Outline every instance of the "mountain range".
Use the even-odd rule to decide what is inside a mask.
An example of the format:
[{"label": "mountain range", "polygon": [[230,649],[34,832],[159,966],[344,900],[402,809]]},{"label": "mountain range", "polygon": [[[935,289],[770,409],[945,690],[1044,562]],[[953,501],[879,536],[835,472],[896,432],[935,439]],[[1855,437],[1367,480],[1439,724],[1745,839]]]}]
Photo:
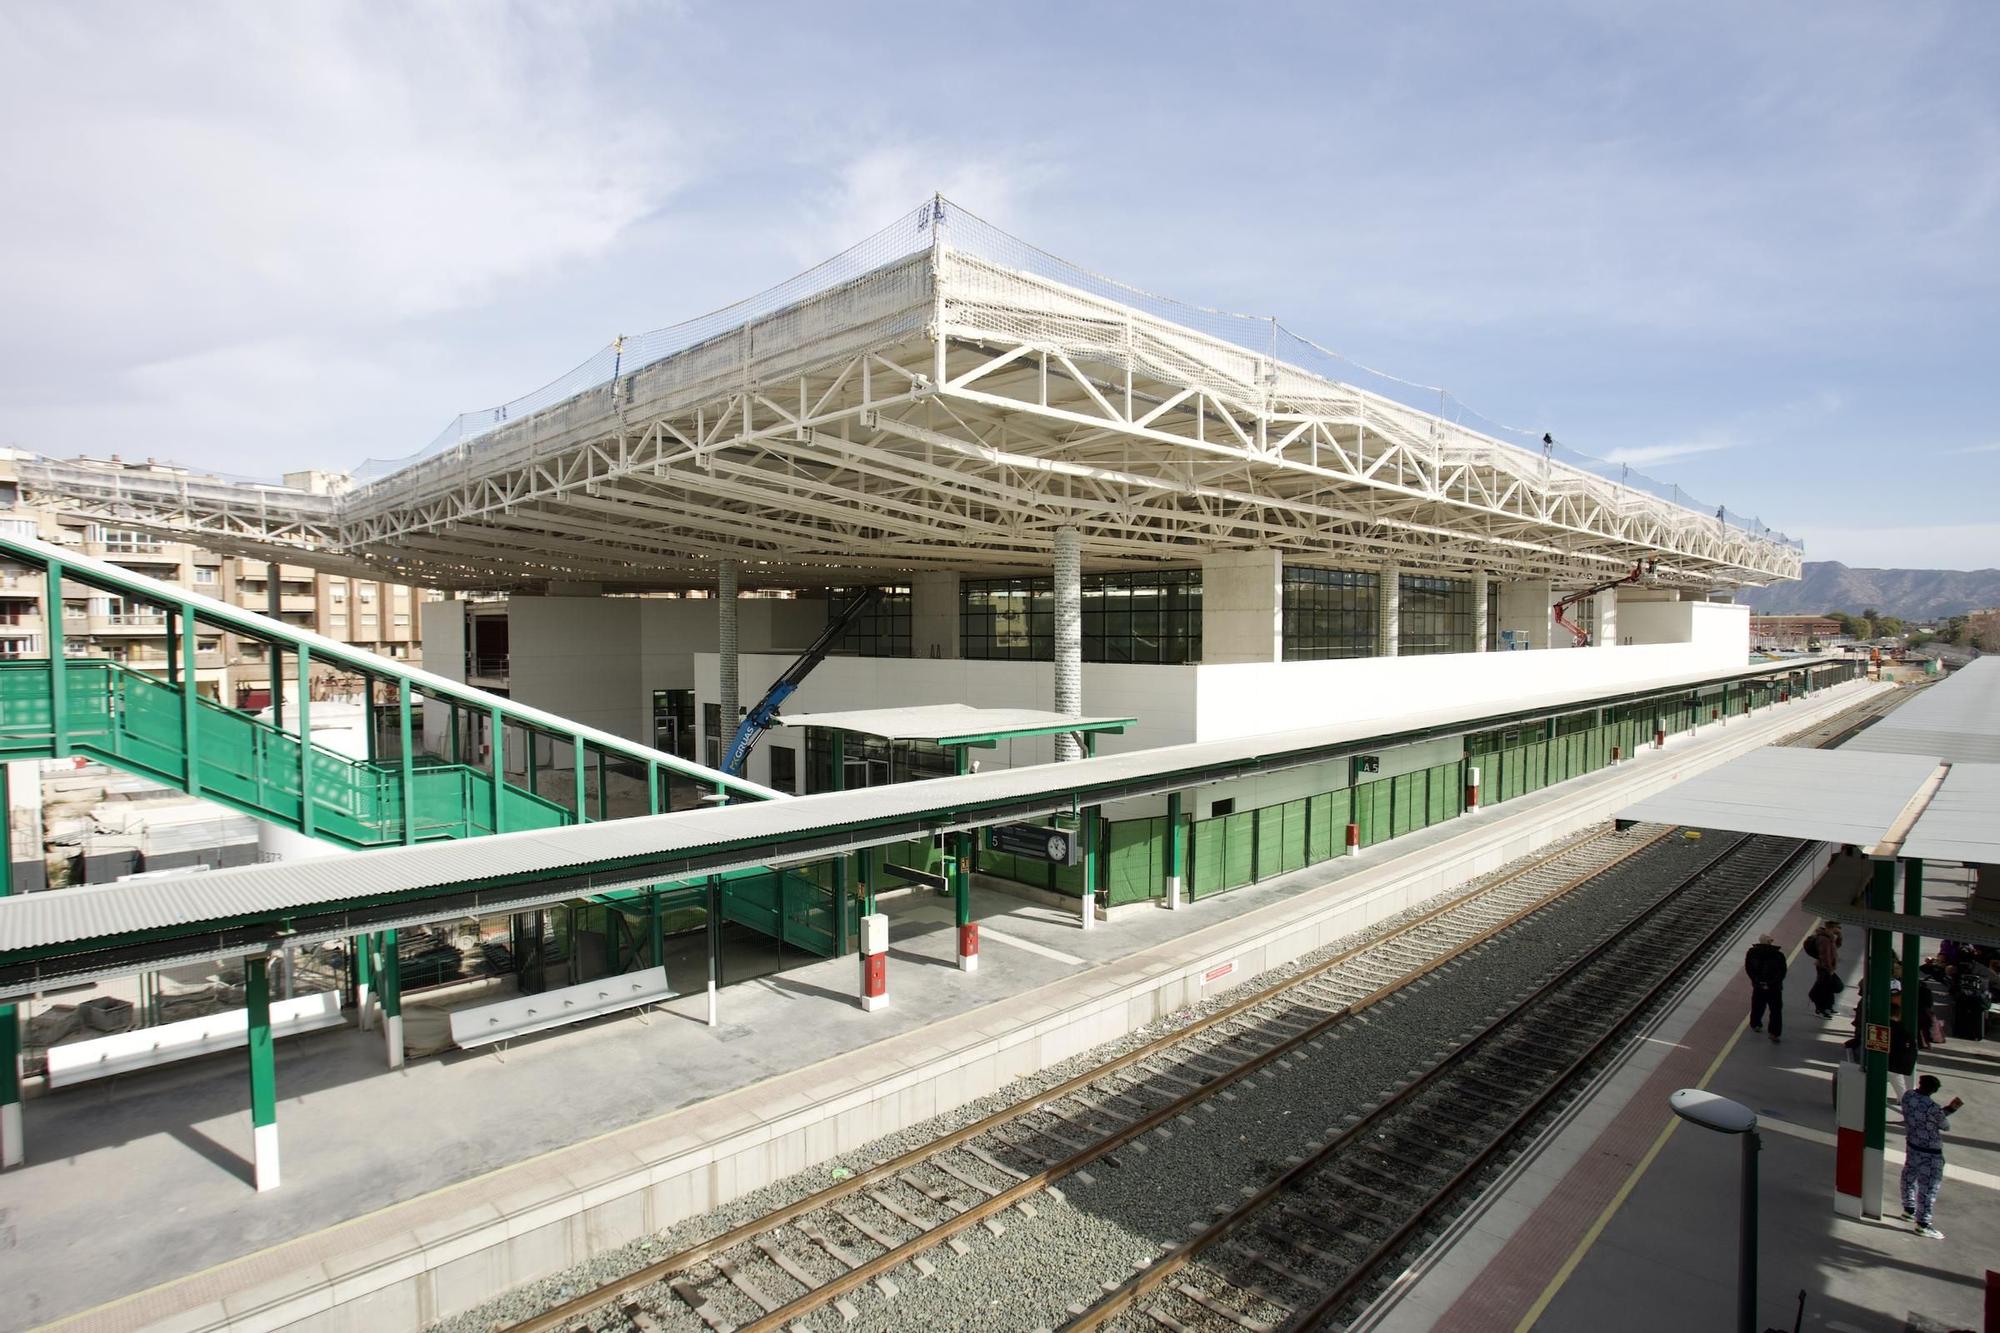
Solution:
[{"label": "mountain range", "polygon": [[1805,562],[1801,579],[1741,590],[1737,598],[1759,612],[1778,614],[1824,613],[1835,609],[1855,614],[1871,607],[1886,615],[1913,620],[1926,620],[1960,614],[1976,609],[2000,607],[2000,569],[1960,570],[1854,568],[1838,562]]}]

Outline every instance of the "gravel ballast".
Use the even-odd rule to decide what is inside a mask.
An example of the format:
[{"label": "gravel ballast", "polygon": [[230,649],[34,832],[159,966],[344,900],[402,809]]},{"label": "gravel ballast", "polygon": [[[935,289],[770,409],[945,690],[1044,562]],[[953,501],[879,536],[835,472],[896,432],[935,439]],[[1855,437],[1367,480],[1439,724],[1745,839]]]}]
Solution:
[{"label": "gravel ballast", "polygon": [[[934,1276],[899,1271],[893,1300],[871,1285],[852,1294],[853,1324],[828,1310],[805,1322],[814,1327],[901,1328],[991,1325],[1028,1328],[1061,1321],[1067,1304],[1094,1298],[1100,1282],[1119,1278],[1244,1184],[1270,1177],[1278,1162],[1404,1077],[1410,1070],[1656,896],[1679,868],[1716,855],[1720,847],[1669,839],[1349,1023],[1292,1069],[1262,1073],[1230,1098],[1212,1097],[1190,1118],[1117,1155],[1124,1166],[1103,1165],[1036,1197],[1032,1220],[1010,1209],[1002,1237],[978,1227],[967,1234],[971,1254],[933,1251]],[[1394,930],[1442,897],[1172,1015],[1158,1023],[876,1142],[554,1277],[526,1285],[434,1327],[446,1333],[479,1333],[511,1324],[822,1188],[840,1172],[860,1170],[930,1142],[1339,953]],[[678,1297],[646,1301],[664,1328],[704,1328]],[[721,1282],[706,1289],[731,1318],[754,1318],[757,1307]],[[1549,854],[1547,849],[1444,896],[1453,899]],[[614,1311],[595,1326],[627,1327]],[[1576,834],[1574,843],[1603,831],[1601,826]],[[1031,1292],[1017,1278],[1034,1273]]]}]

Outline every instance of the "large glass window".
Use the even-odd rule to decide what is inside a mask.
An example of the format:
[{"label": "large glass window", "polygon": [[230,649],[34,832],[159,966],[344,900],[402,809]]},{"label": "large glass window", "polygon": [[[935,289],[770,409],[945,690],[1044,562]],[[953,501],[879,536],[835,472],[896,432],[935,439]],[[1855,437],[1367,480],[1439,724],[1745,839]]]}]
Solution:
[{"label": "large glass window", "polygon": [[1400,606],[1398,656],[1414,656],[1474,651],[1473,631],[1472,580],[1404,574],[1400,580]]},{"label": "large glass window", "polygon": [[[908,587],[891,587],[883,589],[870,607],[853,622],[832,650],[837,653],[868,657],[911,657],[911,595]],[[827,615],[830,624],[861,593],[859,589],[833,589],[828,592]]]},{"label": "large glass window", "polygon": [[1288,660],[1319,660],[1375,656],[1377,650],[1379,577],[1372,572],[1286,566],[1283,571],[1283,659]]},{"label": "large glass window", "polygon": [[[1183,664],[1199,662],[1202,654],[1201,581],[1199,570],[1116,571],[1083,576],[1081,587],[1082,658],[1088,662]],[[960,591],[961,654],[968,659],[1053,660],[1053,586],[1050,578],[963,580]]]}]

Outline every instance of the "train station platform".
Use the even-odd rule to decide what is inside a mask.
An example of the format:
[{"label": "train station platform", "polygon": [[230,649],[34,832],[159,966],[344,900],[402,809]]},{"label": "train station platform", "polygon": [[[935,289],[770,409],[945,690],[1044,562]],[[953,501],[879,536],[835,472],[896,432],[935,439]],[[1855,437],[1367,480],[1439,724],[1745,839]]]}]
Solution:
[{"label": "train station platform", "polygon": [[[1923,1054],[1917,1067],[1944,1080],[1940,1100],[1965,1099],[1946,1138],[1947,1175],[1934,1221],[1946,1239],[1918,1237],[1893,1201],[1901,1164],[1901,1114],[1891,1110],[1884,1219],[1869,1220],[1836,1215],[1833,1075],[1846,1053],[1862,962],[1859,932],[1847,932],[1836,1019],[1817,1018],[1807,997],[1814,969],[1798,952],[1815,921],[1798,896],[1772,905],[1703,974],[1562,1117],[1396,1286],[1353,1327],[1376,1333],[1412,1333],[1431,1329],[1560,1330],[1610,1328],[1648,1333],[1735,1327],[1741,1143],[1676,1120],[1666,1099],[1678,1087],[1704,1087],[1754,1110],[1762,1133],[1758,1328],[1792,1329],[1804,1292],[1803,1330],[1930,1332],[1983,1327],[1986,1272],[2000,1247],[2000,1042],[1949,1041]],[[1760,933],[1770,933],[1789,955],[1782,1040],[1749,1031],[1742,954]],[[1960,915],[1971,886],[1962,868],[1940,868],[1929,882],[1933,911]]]},{"label": "train station platform", "polygon": [[51,1323],[66,1330],[410,1330],[617,1247],[1087,1050],[1527,854],[1668,784],[1830,717],[1880,688],[1858,683],[1819,692],[1363,853],[1190,903],[1178,911],[1124,912],[1086,933],[1071,915],[982,884],[974,888],[986,967],[960,972],[950,902],[921,890],[881,900],[891,920],[888,1009],[861,1012],[855,958],[828,959],[728,987],[713,1029],[699,992],[645,1016],[630,1015],[517,1041],[502,1052],[456,1053],[384,1072],[378,1035],[343,1030],[297,1038],[280,1047],[278,1085],[287,1136],[283,1191],[249,1194],[241,1061],[212,1059],[26,1102],[30,1163],[0,1179],[10,1300],[0,1304],[0,1330]]}]

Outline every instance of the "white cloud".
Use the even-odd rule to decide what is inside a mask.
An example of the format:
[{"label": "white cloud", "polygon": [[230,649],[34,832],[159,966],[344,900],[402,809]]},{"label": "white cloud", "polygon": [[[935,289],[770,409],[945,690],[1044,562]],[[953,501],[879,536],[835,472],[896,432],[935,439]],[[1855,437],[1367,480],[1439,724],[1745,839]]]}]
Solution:
[{"label": "white cloud", "polygon": [[1733,442],[1718,441],[1680,443],[1629,447],[1613,449],[1604,455],[1604,461],[1627,466],[1644,467],[1688,457],[1720,451],[1734,447]]},{"label": "white cloud", "polygon": [[1806,542],[1806,557],[1811,560],[1832,560],[1856,567],[1901,568],[1980,569],[2000,567],[2000,523],[1868,527],[1806,527],[1797,534]]},{"label": "white cloud", "polygon": [[497,8],[237,5],[186,12],[150,7],[13,7],[0,20],[0,154],[8,163],[10,207],[0,213],[0,299],[10,314],[0,348],[24,383],[82,357],[168,376],[201,351],[344,333],[364,347],[378,329],[464,309],[506,283],[602,254],[675,183],[675,139],[654,115],[606,116],[591,87],[588,12]]},{"label": "white cloud", "polygon": [[1953,455],[1970,455],[1992,453],[2000,453],[2000,442],[1982,444],[1964,447],[1945,451]]}]

